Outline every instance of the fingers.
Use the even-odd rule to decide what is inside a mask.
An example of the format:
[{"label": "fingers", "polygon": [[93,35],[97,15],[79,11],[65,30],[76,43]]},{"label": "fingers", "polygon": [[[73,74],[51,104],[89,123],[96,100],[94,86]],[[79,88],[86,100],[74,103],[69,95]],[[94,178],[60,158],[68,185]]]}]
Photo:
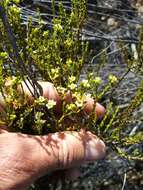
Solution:
[{"label": "fingers", "polygon": [[[56,101],[56,105],[55,109],[56,113],[61,113],[62,102],[60,97],[56,89],[52,83],[48,82],[39,82],[43,89],[43,96],[48,99]],[[83,110],[84,115],[89,115],[95,108],[95,113],[97,117],[97,118],[101,119],[105,114],[105,108],[100,104],[99,103],[95,103],[93,99],[91,98],[87,98],[86,101],[84,108],[84,112]],[[23,81],[22,86],[18,86],[18,91],[27,95],[28,96],[28,100],[31,104],[34,100],[34,99],[30,93],[29,89],[27,87]],[[72,95],[71,91],[68,91],[65,97],[65,98],[66,103],[71,103],[72,101]],[[0,112],[4,112],[3,109],[4,104],[4,100],[2,96],[0,96],[0,104],[1,104],[0,108]],[[28,84],[28,80],[27,82],[29,87],[33,92],[33,88],[29,82]]]},{"label": "fingers", "polygon": [[[39,82],[43,89],[43,96],[48,99],[52,99],[52,100],[56,101],[56,112],[61,112],[61,105],[62,103],[59,95],[56,89],[52,83],[48,82]],[[95,102],[94,101],[92,98],[87,98],[84,108],[84,113],[88,115],[93,111]],[[105,114],[105,109],[101,104],[97,103],[96,104],[95,109],[95,113],[97,117],[97,118],[101,119]],[[24,92],[24,93],[28,95],[30,101],[31,103],[34,99],[31,95],[28,89],[24,83],[22,84]],[[65,102],[68,104],[72,102],[72,95],[71,91],[68,91],[66,94],[65,98]],[[31,90],[33,89],[31,85],[29,84],[28,84]],[[19,88],[20,92],[22,89]]]},{"label": "fingers", "polygon": [[[61,106],[62,102],[60,97],[56,89],[53,84],[49,82],[45,82],[39,81],[38,83],[42,86],[43,90],[43,96],[48,99],[56,101],[56,112],[61,112]],[[88,115],[93,111],[95,102],[94,101],[92,98],[87,98],[84,108],[84,113]],[[27,95],[28,97],[29,102],[32,103],[34,100],[34,96],[33,98],[29,90],[25,84],[23,81],[22,86],[18,86],[18,91]],[[96,102],[95,111],[97,118],[102,118],[105,114],[105,109],[101,104],[97,103]],[[67,103],[71,103],[72,101],[72,95],[71,91],[68,91],[65,97],[66,104]],[[1,110],[3,105],[5,105],[3,97],[0,94],[0,103],[2,106],[0,106],[0,112]],[[27,83],[31,91],[34,92],[34,90],[30,83],[27,80]]]}]

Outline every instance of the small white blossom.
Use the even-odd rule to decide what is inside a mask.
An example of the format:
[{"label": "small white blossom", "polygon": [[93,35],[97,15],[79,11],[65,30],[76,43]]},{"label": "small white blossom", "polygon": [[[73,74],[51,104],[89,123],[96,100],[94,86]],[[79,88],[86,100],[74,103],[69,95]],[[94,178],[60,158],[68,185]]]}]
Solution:
[{"label": "small white blossom", "polygon": [[91,98],[91,94],[89,92],[87,95],[86,93],[86,98]]},{"label": "small white blossom", "polygon": [[84,79],[84,80],[81,81],[81,86],[86,87],[84,88],[89,88],[90,86],[89,81]]},{"label": "small white blossom", "polygon": [[114,84],[118,82],[118,81],[117,77],[113,75],[109,75],[108,79],[111,84]]},{"label": "small white blossom", "polygon": [[84,107],[83,106],[83,101],[76,101],[75,103],[78,108]]},{"label": "small white blossom", "polygon": [[76,80],[76,77],[75,76],[71,76],[70,78],[69,76],[69,82],[72,83]]},{"label": "small white blossom", "polygon": [[68,85],[68,87],[72,90],[76,89],[77,88],[77,84],[71,83],[73,84]]},{"label": "small white blossom", "polygon": [[39,96],[39,98],[37,99],[35,99],[35,103],[39,105],[45,105],[46,100],[43,96]]},{"label": "small white blossom", "polygon": [[52,109],[56,104],[56,101],[52,100],[48,100],[48,104],[47,102],[46,106],[48,109]]},{"label": "small white blossom", "polygon": [[94,82],[95,85],[100,85],[102,83],[102,79],[100,77],[96,77],[93,82]]}]

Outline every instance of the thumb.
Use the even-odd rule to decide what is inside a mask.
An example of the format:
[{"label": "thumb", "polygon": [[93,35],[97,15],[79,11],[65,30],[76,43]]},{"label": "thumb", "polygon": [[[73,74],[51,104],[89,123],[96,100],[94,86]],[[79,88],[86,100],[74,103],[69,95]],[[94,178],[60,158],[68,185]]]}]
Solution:
[{"label": "thumb", "polygon": [[105,154],[105,144],[101,140],[91,133],[89,132],[82,131],[80,132],[64,132],[52,134],[50,134],[47,136],[39,137],[35,137],[38,138],[38,142],[36,138],[37,146],[36,145],[35,147],[36,143],[33,143],[34,149],[37,154],[35,154],[35,157],[31,156],[32,159],[35,159],[36,166],[39,172],[40,176],[41,176],[47,173],[47,171],[51,171],[70,168],[78,166],[86,162],[93,161],[103,158]]},{"label": "thumb", "polygon": [[[7,188],[9,185],[16,186],[20,187],[21,186],[26,187],[40,177],[44,176],[45,174],[53,172],[57,170],[62,170],[77,167],[84,163],[88,161],[94,161],[102,158],[105,154],[105,144],[98,138],[90,132],[86,132],[82,130],[83,131],[77,132],[63,132],[50,134],[46,136],[40,136],[26,135],[18,133],[4,133],[0,135],[0,149],[1,151],[0,158],[2,162],[0,173],[1,172],[5,174],[1,176],[8,176],[9,182],[10,183],[6,183]],[[21,189],[23,188],[16,188]]]}]

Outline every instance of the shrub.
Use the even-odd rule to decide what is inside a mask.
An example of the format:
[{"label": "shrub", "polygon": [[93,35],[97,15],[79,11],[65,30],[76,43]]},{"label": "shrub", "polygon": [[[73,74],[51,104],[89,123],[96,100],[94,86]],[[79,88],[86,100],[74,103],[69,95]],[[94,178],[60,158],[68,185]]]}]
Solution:
[{"label": "shrub", "polygon": [[[20,9],[18,5],[18,1],[0,1],[0,33],[1,37],[0,44],[0,88],[2,98],[6,104],[4,108],[5,114],[1,112],[1,124],[6,124],[10,131],[41,135],[53,132],[67,130],[78,130],[82,127],[99,135],[106,143],[114,146],[119,155],[133,159],[143,159],[141,152],[135,152],[131,155],[126,154],[125,148],[137,143],[141,143],[143,139],[143,133],[140,131],[133,136],[129,136],[124,132],[133,119],[133,112],[140,106],[143,101],[143,80],[141,83],[135,95],[128,106],[123,111],[119,106],[114,104],[110,98],[106,106],[106,114],[100,123],[94,111],[87,117],[80,117],[85,103],[85,99],[88,95],[93,98],[95,102],[102,102],[103,98],[112,93],[120,84],[124,79],[129,71],[136,72],[142,72],[143,57],[142,53],[143,45],[143,32],[141,28],[140,39],[138,46],[137,57],[129,57],[128,49],[123,49],[123,55],[128,68],[127,72],[120,78],[109,73],[108,80],[105,84],[102,78],[90,70],[87,74],[85,79],[81,81],[81,74],[84,67],[90,61],[89,52],[90,49],[87,41],[82,41],[82,32],[84,24],[86,20],[87,14],[86,0],[71,0],[71,11],[66,11],[60,2],[58,8],[59,17],[54,17],[52,21],[53,26],[51,30],[41,18],[37,10],[37,16],[39,20],[38,24],[33,24],[32,18],[29,18],[28,24],[24,25],[22,21]],[[48,100],[42,96],[42,89],[39,82],[40,80],[52,82],[57,89],[62,99],[62,113],[56,118],[55,109],[56,103],[52,100]],[[17,90],[17,88],[24,85],[28,87],[30,95],[34,97],[34,101],[30,105],[27,100],[27,96],[23,93]],[[102,70],[102,66],[106,63],[106,50],[102,57],[99,70]],[[69,92],[72,100],[69,104],[65,103],[65,97]],[[68,118],[71,122],[76,120],[74,124],[70,122],[70,125],[65,122]],[[53,0],[53,15],[55,12]],[[118,44],[121,48],[125,44]]]}]

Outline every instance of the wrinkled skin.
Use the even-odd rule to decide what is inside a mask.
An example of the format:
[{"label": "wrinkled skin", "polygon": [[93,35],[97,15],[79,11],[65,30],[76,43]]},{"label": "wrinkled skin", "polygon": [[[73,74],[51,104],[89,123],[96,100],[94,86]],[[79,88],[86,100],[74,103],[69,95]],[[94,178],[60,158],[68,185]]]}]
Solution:
[{"label": "wrinkled skin", "polygon": [[[12,133],[8,132],[6,126],[1,126],[0,129],[0,190],[25,190],[32,183],[40,177],[48,173],[56,175],[57,171],[60,171],[60,173],[64,173],[64,177],[73,179],[79,176],[79,172],[78,167],[82,164],[100,159],[102,159],[105,155],[106,148],[104,142],[99,139],[98,137],[93,134],[82,129],[80,132],[62,132],[50,134],[46,136],[35,136],[17,133]],[[56,105],[57,115],[60,110],[61,105],[61,101],[59,96],[56,90],[52,84],[47,82],[41,82],[43,89],[43,96],[49,99],[54,99],[57,103]],[[90,114],[94,107],[94,100],[90,98],[86,100],[84,109],[84,113]],[[95,113],[99,119],[105,114],[105,110],[103,106],[97,103],[96,104],[95,109]],[[28,95],[30,101],[33,101],[32,97],[28,94],[28,90],[24,86],[24,90]],[[1,104],[0,111],[3,111],[4,104],[2,99],[0,99]]]}]

